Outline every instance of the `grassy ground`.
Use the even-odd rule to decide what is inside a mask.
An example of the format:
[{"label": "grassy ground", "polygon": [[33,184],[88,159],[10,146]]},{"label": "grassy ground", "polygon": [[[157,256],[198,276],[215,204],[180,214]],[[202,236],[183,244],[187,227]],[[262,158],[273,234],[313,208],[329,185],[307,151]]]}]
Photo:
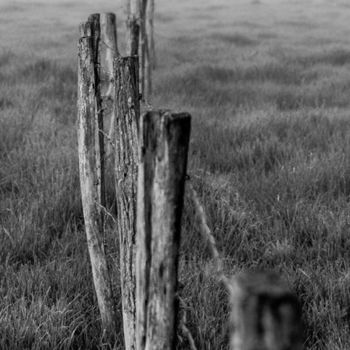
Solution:
[{"label": "grassy ground", "polygon": [[[225,258],[227,273],[231,274],[245,267],[268,268],[280,272],[298,294],[303,306],[307,349],[349,349],[350,293],[350,202],[350,29],[348,25],[350,7],[346,1],[274,1],[270,0],[234,1],[159,1],[156,20],[158,65],[154,78],[155,88],[154,105],[192,112],[193,124],[189,170],[206,210],[211,227]],[[123,15],[120,2],[106,0],[97,5],[93,2],[51,2],[0,2],[1,47],[0,54],[0,349],[103,349],[99,336],[99,323],[84,235],[79,188],[75,123],[76,117],[76,60],[77,24],[96,11],[115,11],[119,16],[120,46],[123,52]],[[199,349],[226,349],[228,337],[226,321],[228,313],[227,296],[212,274],[210,258],[200,238],[192,204],[186,198],[180,271],[181,293],[188,312],[188,325]],[[188,348],[187,341],[179,332],[179,348]],[[114,262],[118,260],[115,247],[111,244],[110,255]],[[109,183],[109,198],[114,193]],[[119,300],[118,282],[115,296]]]}]

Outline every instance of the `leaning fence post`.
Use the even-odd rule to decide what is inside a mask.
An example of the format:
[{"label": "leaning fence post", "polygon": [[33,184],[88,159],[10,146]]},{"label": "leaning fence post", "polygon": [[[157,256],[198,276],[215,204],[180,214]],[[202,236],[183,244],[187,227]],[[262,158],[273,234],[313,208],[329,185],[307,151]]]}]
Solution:
[{"label": "leaning fence post", "polygon": [[299,350],[303,349],[303,339],[302,332],[301,311],[297,299],[280,279],[275,274],[269,273],[244,272],[232,278],[228,285],[230,292],[231,314],[230,320],[232,328],[230,347],[231,350]]},{"label": "leaning fence post", "polygon": [[176,296],[177,282],[178,251],[179,247],[181,218],[186,170],[191,118],[190,114],[152,111],[143,115],[140,121],[139,145],[140,155],[138,179],[137,218],[136,287],[137,317],[136,330],[138,350],[166,350],[175,349],[177,306]]},{"label": "leaning fence post", "polygon": [[138,127],[140,111],[139,101],[138,66],[138,60],[136,56],[115,59],[115,93],[114,106],[116,118],[116,130],[115,175],[115,182],[117,206],[118,224],[118,232],[120,243],[120,267],[122,298],[125,350],[135,349],[135,326],[136,320],[135,297],[135,246],[136,224],[136,196],[137,174],[138,146]]},{"label": "leaning fence post", "polygon": [[85,227],[95,289],[102,322],[103,336],[110,344],[115,344],[116,322],[111,285],[103,243],[104,228],[102,207],[104,206],[103,175],[103,136],[100,131],[102,123],[98,96],[95,67],[95,48],[93,34],[94,30],[92,23],[88,22],[80,26],[81,37],[79,41],[78,72],[78,142],[79,160],[80,180]]}]

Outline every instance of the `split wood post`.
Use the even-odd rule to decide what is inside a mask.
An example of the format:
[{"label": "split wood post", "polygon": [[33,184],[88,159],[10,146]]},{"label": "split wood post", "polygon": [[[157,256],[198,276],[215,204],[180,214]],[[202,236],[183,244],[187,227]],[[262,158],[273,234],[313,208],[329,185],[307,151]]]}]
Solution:
[{"label": "split wood post", "polygon": [[274,274],[270,273],[244,272],[232,278],[228,285],[230,292],[231,314],[230,320],[232,328],[230,347],[231,350],[299,350],[303,349],[303,338],[302,333],[301,310],[297,299],[290,291],[282,281]]},{"label": "split wood post", "polygon": [[[101,67],[101,75],[104,81],[102,95],[105,100],[105,103],[114,99],[114,85],[113,72],[114,58],[119,56],[117,40],[116,17],[114,13],[100,13],[100,20],[101,34],[100,45]],[[109,119],[110,121],[106,156],[109,157],[112,153],[115,125],[115,116],[113,108]]]},{"label": "split wood post", "polygon": [[146,18],[147,0],[140,0],[139,16],[140,34],[139,52],[140,72],[140,89],[142,97],[142,102],[148,102],[147,97],[147,93],[145,90],[145,80],[146,58],[148,42],[147,41],[146,22]]},{"label": "split wood post", "polygon": [[139,42],[139,34],[140,28],[139,24],[140,8],[140,0],[126,0],[125,6],[126,20],[126,51],[128,56],[134,56],[138,55],[139,49],[138,50]]},{"label": "split wood post", "polygon": [[144,100],[149,104],[151,103],[152,95],[152,71],[154,64],[155,53],[154,50],[154,32],[153,34],[154,28],[154,0],[148,0],[145,17],[145,36],[146,38],[144,63],[145,67],[144,72],[145,81],[144,86]]},{"label": "split wood post", "polygon": [[136,299],[137,321],[136,325],[137,343],[137,350],[173,350],[176,346],[177,299],[176,301],[178,255],[184,190],[191,119],[190,115],[186,113],[179,114],[163,111],[152,111],[143,115],[140,121],[139,145],[140,155],[138,179],[137,216],[136,288]]},{"label": "split wood post", "polygon": [[127,31],[127,54],[131,56],[137,56],[139,51],[139,31],[140,29],[137,18],[134,16],[129,18],[128,22]]},{"label": "split wood post", "polygon": [[155,4],[155,0],[147,0],[149,1],[147,15],[146,14],[147,20],[147,30],[146,28],[149,45],[149,54],[151,66],[151,69],[155,69],[156,65],[155,41],[154,38],[154,20]]},{"label": "split wood post", "polygon": [[126,22],[126,29],[128,26],[128,21],[131,16],[131,0],[124,0],[124,7]]},{"label": "split wood post", "polygon": [[100,14],[94,14],[89,16],[88,21],[91,25],[92,51],[92,55],[94,71],[94,78],[95,84],[94,88],[95,92],[96,109],[95,111],[96,115],[97,127],[96,131],[98,134],[98,144],[96,143],[96,153],[100,155],[96,159],[97,163],[97,167],[99,170],[99,178],[100,178],[98,191],[99,191],[101,198],[101,205],[105,207],[105,169],[104,138],[103,134],[104,126],[104,121],[102,107],[101,82],[101,69],[100,44],[99,46],[100,38]]},{"label": "split wood post", "polygon": [[114,95],[113,70],[114,58],[119,55],[117,43],[116,17],[114,13],[100,13],[101,38],[101,42],[104,50],[104,62],[102,62],[102,68],[104,72],[107,77],[107,86],[106,91],[103,95],[108,98],[113,99]]},{"label": "split wood post", "polygon": [[104,205],[103,176],[103,136],[100,131],[102,120],[98,95],[95,66],[96,60],[93,32],[94,30],[92,22],[86,22],[81,25],[80,30],[81,36],[78,47],[79,51],[78,60],[78,141],[79,161],[80,181],[85,228],[95,289],[102,322],[103,338],[112,345],[115,343],[116,321],[111,284],[103,243],[104,233],[104,221],[102,209]]},{"label": "split wood post", "polygon": [[115,97],[114,104],[116,121],[115,181],[118,222],[118,232],[120,244],[120,268],[122,297],[123,319],[125,346],[125,350],[135,349],[136,327],[135,291],[136,287],[135,274],[135,262],[136,210],[137,163],[138,157],[138,127],[140,111],[139,101],[138,78],[138,60],[135,55],[134,57],[118,57],[115,61]]}]

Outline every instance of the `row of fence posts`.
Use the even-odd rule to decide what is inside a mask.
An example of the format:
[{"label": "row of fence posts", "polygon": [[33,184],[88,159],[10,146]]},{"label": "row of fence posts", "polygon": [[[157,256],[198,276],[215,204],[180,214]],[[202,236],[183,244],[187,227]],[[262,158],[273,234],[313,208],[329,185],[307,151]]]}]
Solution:
[{"label": "row of fence posts", "polygon": [[[114,157],[115,188],[117,208],[116,228],[120,244],[120,270],[124,339],[125,349],[169,350],[176,349],[177,291],[180,232],[191,122],[190,114],[158,110],[147,111],[140,116],[139,69],[137,56],[123,57],[118,54],[115,14],[93,14],[80,27],[78,70],[78,142],[81,191],[86,234],[94,285],[101,317],[103,337],[109,344],[115,344],[117,318],[110,274],[104,244],[104,222],[106,211],[105,188],[105,159]],[[296,298],[276,276],[263,273],[243,273],[226,280],[225,285],[230,295],[231,313],[230,322],[232,326],[230,347],[234,350],[296,350],[302,348],[300,309]],[[109,114],[109,134],[104,123]],[[104,152],[106,144],[108,158]]]}]

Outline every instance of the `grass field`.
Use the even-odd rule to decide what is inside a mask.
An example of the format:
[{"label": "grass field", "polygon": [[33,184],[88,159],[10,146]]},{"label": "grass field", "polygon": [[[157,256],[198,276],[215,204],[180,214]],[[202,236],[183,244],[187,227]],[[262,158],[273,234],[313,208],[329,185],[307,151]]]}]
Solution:
[{"label": "grass field", "polygon": [[[154,106],[190,112],[193,117],[189,170],[194,185],[200,194],[212,229],[225,260],[227,275],[246,267],[272,269],[283,275],[302,302],[306,333],[306,349],[345,350],[350,348],[350,61],[350,5],[344,0],[293,0],[179,1],[157,0],[156,31],[157,68],[154,74]],[[84,234],[77,162],[76,119],[76,103],[77,27],[90,13],[108,11],[117,12],[120,52],[124,50],[124,15],[120,1],[21,1],[0,1],[0,206],[0,349],[102,349],[98,316]],[[182,232],[183,238],[180,266],[181,295],[186,305],[189,327],[199,349],[227,349],[228,329],[226,322],[228,314],[227,295],[213,276],[210,257],[200,237],[191,202],[186,198]],[[118,274],[117,251],[113,242],[114,232],[110,232],[111,244],[109,253]],[[188,349],[186,338],[179,332],[179,349]],[[112,207],[113,185],[109,183],[109,199]],[[115,283],[116,296],[119,301],[117,277]]]}]

